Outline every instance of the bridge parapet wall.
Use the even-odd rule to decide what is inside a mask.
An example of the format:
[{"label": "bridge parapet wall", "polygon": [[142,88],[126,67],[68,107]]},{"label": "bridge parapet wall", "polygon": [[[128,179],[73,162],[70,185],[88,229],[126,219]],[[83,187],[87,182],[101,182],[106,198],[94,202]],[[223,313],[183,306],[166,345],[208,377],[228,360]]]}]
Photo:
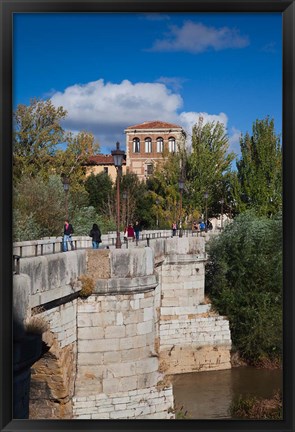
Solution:
[{"label": "bridge parapet wall", "polygon": [[80,285],[77,282],[78,277],[86,272],[86,254],[84,249],[80,251],[76,251],[51,255],[47,255],[28,258],[22,258],[19,263],[20,273],[28,275],[30,279],[30,307],[36,307],[55,300],[60,299],[68,295],[72,294],[81,289]]}]

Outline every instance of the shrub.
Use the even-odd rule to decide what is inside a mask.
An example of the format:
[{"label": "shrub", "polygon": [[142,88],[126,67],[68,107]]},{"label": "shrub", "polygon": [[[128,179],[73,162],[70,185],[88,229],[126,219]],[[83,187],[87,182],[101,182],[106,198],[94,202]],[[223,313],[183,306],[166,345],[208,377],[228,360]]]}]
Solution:
[{"label": "shrub", "polygon": [[86,275],[81,275],[79,278],[82,284],[82,288],[80,292],[79,293],[80,297],[85,298],[89,297],[93,292],[94,290],[94,283],[92,278]]},{"label": "shrub", "polygon": [[232,417],[239,418],[255,420],[282,420],[283,418],[282,396],[280,391],[276,391],[271,399],[265,399],[259,398],[252,396],[248,396],[244,397],[240,396],[235,400],[231,403],[230,410]]},{"label": "shrub", "polygon": [[229,319],[233,343],[237,348],[244,359],[253,364],[266,358],[275,359],[282,355],[282,217],[278,214],[273,220],[263,216],[259,217],[251,211],[242,214],[227,226],[222,234],[210,242],[208,246],[209,260],[206,266],[206,292],[210,297],[213,305],[222,315],[226,315]]}]

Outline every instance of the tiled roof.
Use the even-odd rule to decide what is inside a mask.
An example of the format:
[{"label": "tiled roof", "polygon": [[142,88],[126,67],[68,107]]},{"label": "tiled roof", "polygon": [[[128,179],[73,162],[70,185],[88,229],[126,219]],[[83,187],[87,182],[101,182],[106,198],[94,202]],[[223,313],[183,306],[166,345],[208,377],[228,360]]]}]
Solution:
[{"label": "tiled roof", "polygon": [[[97,155],[94,155],[89,157],[87,163],[85,164],[90,165],[114,165],[114,160],[112,155],[110,154],[101,154]],[[127,164],[126,163],[126,162],[123,158],[123,165]]]},{"label": "tiled roof", "polygon": [[181,126],[175,124],[159,121],[147,121],[140,124],[135,125],[127,127],[126,130],[131,129],[169,129],[180,128],[181,130]]}]

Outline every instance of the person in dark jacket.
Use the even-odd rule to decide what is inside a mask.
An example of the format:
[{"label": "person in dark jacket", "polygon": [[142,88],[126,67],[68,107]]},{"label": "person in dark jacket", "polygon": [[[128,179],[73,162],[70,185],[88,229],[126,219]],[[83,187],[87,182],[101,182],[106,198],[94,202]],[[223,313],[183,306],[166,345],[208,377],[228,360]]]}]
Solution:
[{"label": "person in dark jacket", "polygon": [[68,251],[68,242],[70,242],[71,248],[73,250],[75,249],[74,244],[72,239],[72,235],[74,232],[74,230],[72,224],[71,225],[67,219],[66,219],[64,224],[63,243],[63,250],[64,252]]},{"label": "person in dark jacket", "polygon": [[140,225],[138,221],[136,221],[134,227],[134,231],[136,240],[136,244],[138,243],[140,232]]},{"label": "person in dark jacket", "polygon": [[101,232],[97,224],[94,223],[92,228],[89,234],[90,237],[92,237],[92,245],[94,249],[98,249],[99,247],[99,243],[101,243]]}]

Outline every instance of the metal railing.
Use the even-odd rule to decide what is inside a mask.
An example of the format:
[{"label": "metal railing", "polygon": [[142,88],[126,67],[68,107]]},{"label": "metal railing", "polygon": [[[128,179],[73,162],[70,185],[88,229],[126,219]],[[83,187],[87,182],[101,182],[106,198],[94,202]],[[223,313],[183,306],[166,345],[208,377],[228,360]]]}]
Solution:
[{"label": "metal railing", "polygon": [[[63,242],[61,238],[53,238],[36,240],[29,242],[16,242],[13,246],[13,267],[15,272],[19,271],[19,262],[20,258],[41,256],[54,254],[63,252]],[[122,241],[122,248],[129,248],[131,243],[137,245],[146,242],[146,246],[150,247],[150,241],[155,239],[179,237],[179,229],[173,237],[172,230],[158,230],[156,231],[144,231],[140,233],[140,236],[138,242],[136,239],[132,240],[128,239]],[[92,249],[92,238],[85,236],[79,237],[73,237],[72,241],[74,245],[74,250]],[[99,249],[106,249],[115,248],[116,238],[116,232],[111,232],[106,235],[102,236],[103,240],[102,245]],[[182,237],[204,237],[210,233],[217,234],[217,232],[207,232],[198,230],[184,229],[182,231]],[[25,252],[26,248],[32,249]]]}]

